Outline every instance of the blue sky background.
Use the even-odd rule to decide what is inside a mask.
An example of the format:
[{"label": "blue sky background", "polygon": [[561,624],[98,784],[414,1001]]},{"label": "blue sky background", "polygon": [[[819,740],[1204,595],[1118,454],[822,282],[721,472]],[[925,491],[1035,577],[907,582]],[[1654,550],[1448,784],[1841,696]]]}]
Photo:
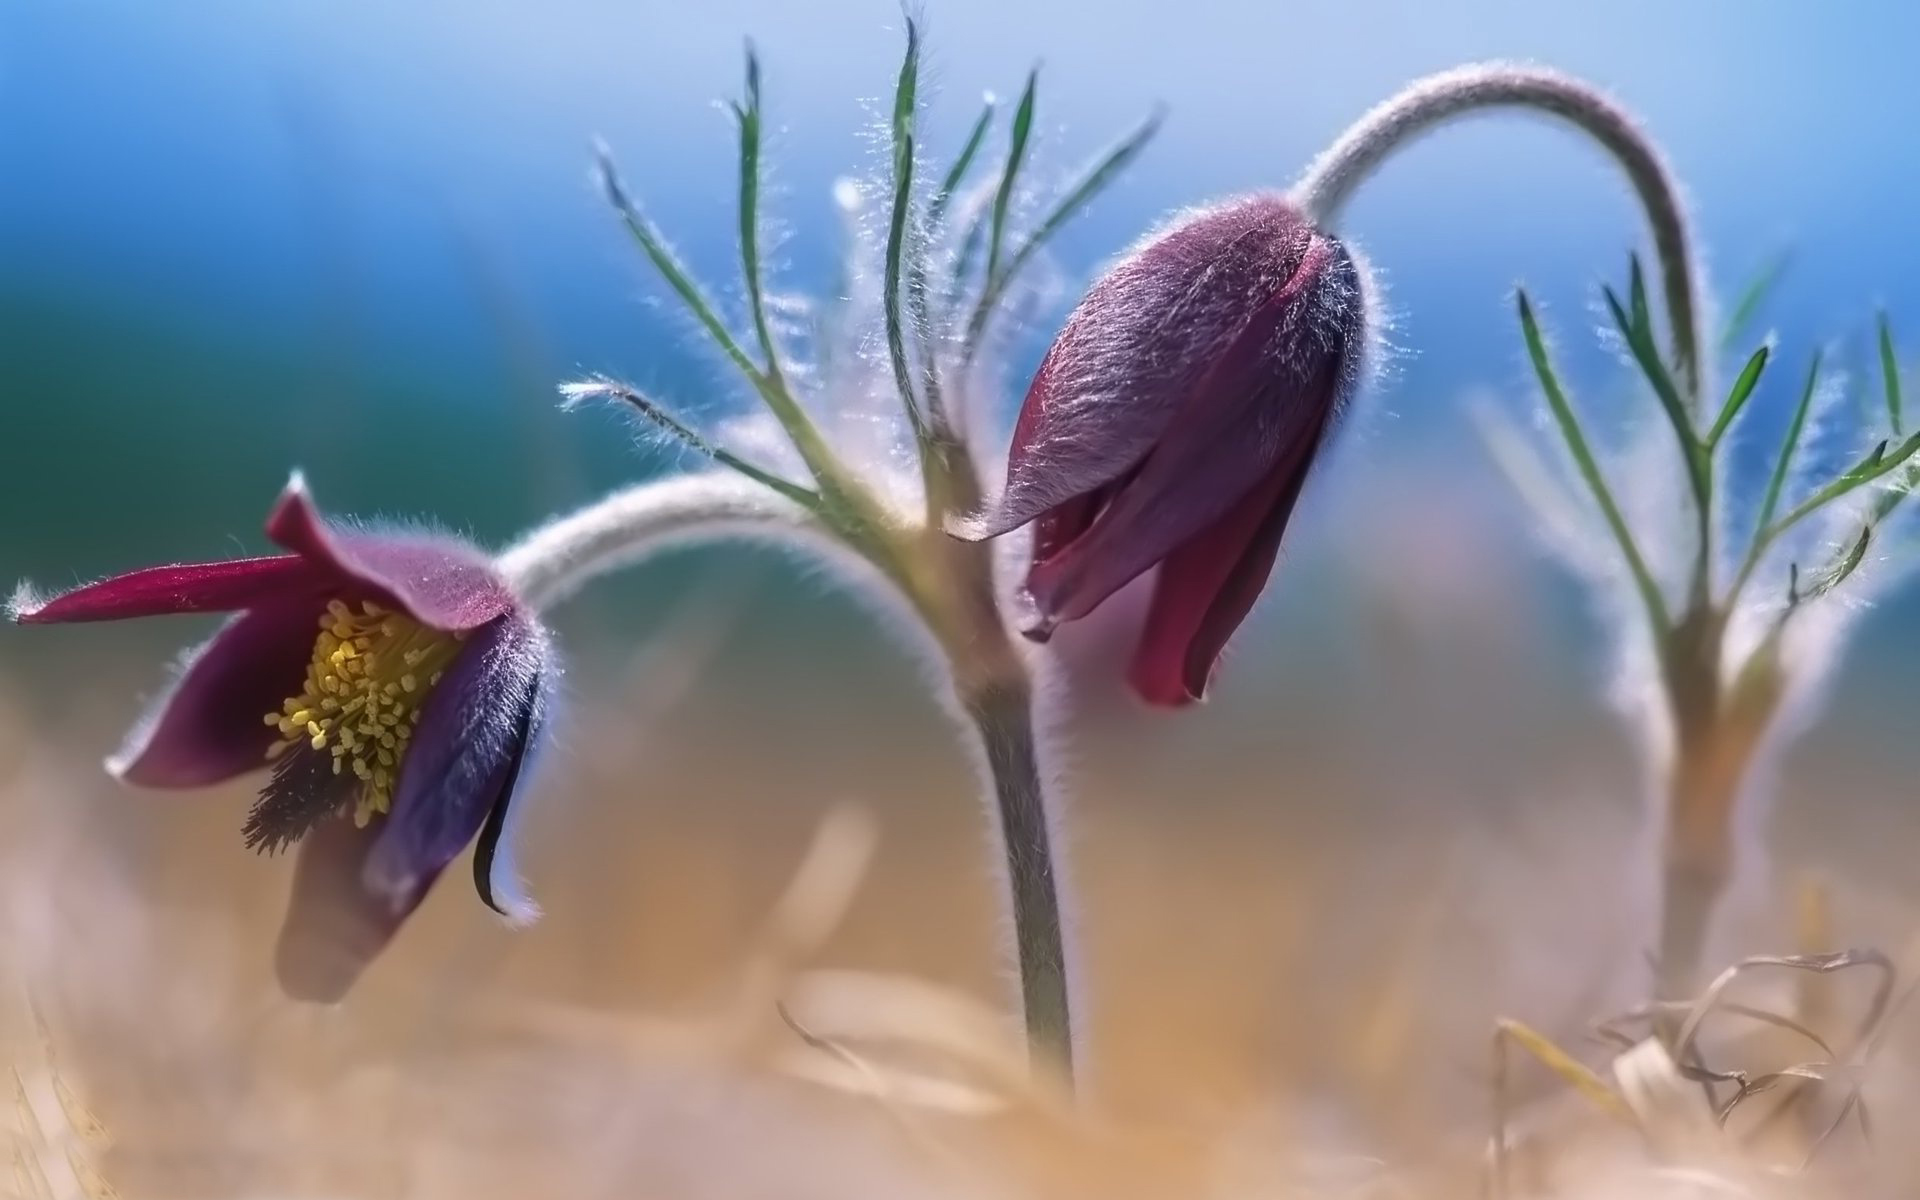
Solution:
[{"label": "blue sky background", "polygon": [[[291,465],[307,466],[326,501],[360,511],[438,512],[493,539],[647,466],[603,420],[552,414],[550,385],[589,369],[625,374],[708,412],[733,400],[730,382],[669,312],[587,180],[590,139],[605,137],[652,214],[720,291],[733,279],[733,141],[720,99],[738,90],[742,37],[753,36],[764,58],[785,283],[825,280],[833,259],[831,181],[872,166],[868,122],[896,67],[903,21],[887,0],[716,3],[284,2],[91,3],[15,0],[0,12],[0,389],[13,424],[0,449],[0,568],[56,584],[154,556],[217,553],[256,537],[256,515]],[[1062,267],[1083,275],[1170,208],[1246,188],[1284,185],[1347,122],[1414,75],[1484,57],[1526,58],[1591,77],[1641,114],[1687,182],[1718,284],[1728,291],[1784,246],[1795,258],[1768,316],[1785,340],[1755,410],[1777,423],[1815,340],[1859,347],[1880,303],[1920,340],[1920,246],[1911,235],[1909,142],[1920,102],[1904,82],[1920,16],[1907,5],[1688,4],[1329,3],[928,1],[929,145],[951,153],[985,91],[1009,98],[1039,62],[1042,169],[1059,178],[1158,102],[1170,120],[1140,165],[1055,243]],[[1405,154],[1358,196],[1346,226],[1383,274],[1396,321],[1394,370],[1364,403],[1338,495],[1363,494],[1414,463],[1439,482],[1486,474],[1459,401],[1476,387],[1525,394],[1510,289],[1522,280],[1544,301],[1576,383],[1615,381],[1618,369],[1590,335],[1595,286],[1620,276],[1640,218],[1608,162],[1561,128],[1496,116],[1451,129]],[[1338,506],[1309,507],[1300,545],[1346,528]]]}]

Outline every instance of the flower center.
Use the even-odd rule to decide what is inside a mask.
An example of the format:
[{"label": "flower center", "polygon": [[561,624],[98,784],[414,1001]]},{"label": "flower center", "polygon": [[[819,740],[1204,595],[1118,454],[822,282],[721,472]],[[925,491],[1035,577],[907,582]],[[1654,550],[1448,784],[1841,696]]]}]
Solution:
[{"label": "flower center", "polygon": [[356,612],[341,600],[333,600],[322,615],[302,691],[263,719],[283,736],[267,753],[271,759],[303,744],[315,751],[330,750],[333,775],[351,772],[361,782],[354,814],[356,824],[363,827],[376,815],[390,812],[398,769],[418,720],[422,701],[457,654],[464,634],[443,632],[367,601]]}]

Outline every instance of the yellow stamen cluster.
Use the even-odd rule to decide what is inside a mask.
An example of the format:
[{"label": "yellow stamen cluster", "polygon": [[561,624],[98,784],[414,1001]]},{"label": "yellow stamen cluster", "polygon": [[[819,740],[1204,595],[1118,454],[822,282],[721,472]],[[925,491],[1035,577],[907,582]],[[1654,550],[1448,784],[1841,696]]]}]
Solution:
[{"label": "yellow stamen cluster", "polygon": [[270,759],[304,743],[316,751],[331,749],[333,773],[352,772],[362,783],[354,815],[362,828],[376,815],[390,812],[399,767],[420,714],[420,704],[458,652],[461,635],[442,632],[366,601],[357,612],[335,599],[322,617],[301,694],[288,698],[280,711],[267,713],[264,722],[283,736],[267,753]]}]

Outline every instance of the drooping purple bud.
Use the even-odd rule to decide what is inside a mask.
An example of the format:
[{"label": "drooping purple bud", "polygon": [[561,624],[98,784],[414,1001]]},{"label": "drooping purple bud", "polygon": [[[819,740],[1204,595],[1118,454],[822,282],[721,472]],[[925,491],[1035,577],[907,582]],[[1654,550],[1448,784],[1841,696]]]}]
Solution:
[{"label": "drooping purple bud", "polygon": [[985,539],[1033,524],[1027,636],[1043,641],[1059,623],[1084,616],[1134,578],[1159,566],[1153,598],[1130,673],[1133,686],[1150,703],[1178,706],[1202,698],[1219,655],[1264,586],[1304,479],[1360,375],[1366,340],[1364,279],[1354,256],[1281,197],[1262,193],[1185,215],[1142,243],[1094,285],[1073,312],[1033,379],[1013,435],[1005,489],[991,509],[957,535]]}]

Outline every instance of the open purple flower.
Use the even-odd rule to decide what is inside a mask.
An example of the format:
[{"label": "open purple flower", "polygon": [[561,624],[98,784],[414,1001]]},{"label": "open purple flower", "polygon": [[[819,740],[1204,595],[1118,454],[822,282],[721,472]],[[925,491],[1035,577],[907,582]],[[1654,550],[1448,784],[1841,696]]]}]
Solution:
[{"label": "open purple flower", "polygon": [[1135,690],[1152,704],[1181,705],[1202,698],[1220,654],[1264,587],[1301,487],[1358,376],[1365,338],[1362,270],[1347,250],[1281,197],[1257,194],[1184,216],[1137,247],[1089,290],[1044,358],[1024,402],[1012,439],[1006,487],[993,508],[955,533],[985,539],[1033,523],[1026,636],[1044,641],[1059,623],[1082,618],[1121,588],[1157,565],[1160,571],[1129,675]]},{"label": "open purple flower", "polygon": [[267,518],[266,533],[290,554],[145,568],[41,600],[16,600],[13,617],[21,623],[86,622],[182,613],[231,612],[238,614],[188,657],[173,687],[151,707],[107,766],[117,777],[146,788],[208,786],[266,766],[272,771],[244,825],[247,846],[270,852],[301,842],[294,887],[275,962],[282,986],[297,998],[331,1003],[343,996],[455,857],[477,838],[474,879],[483,902],[513,921],[528,921],[538,913],[522,892],[509,855],[511,806],[542,733],[554,670],[549,638],[477,547],[445,536],[348,528],[326,523],[296,475]]}]

